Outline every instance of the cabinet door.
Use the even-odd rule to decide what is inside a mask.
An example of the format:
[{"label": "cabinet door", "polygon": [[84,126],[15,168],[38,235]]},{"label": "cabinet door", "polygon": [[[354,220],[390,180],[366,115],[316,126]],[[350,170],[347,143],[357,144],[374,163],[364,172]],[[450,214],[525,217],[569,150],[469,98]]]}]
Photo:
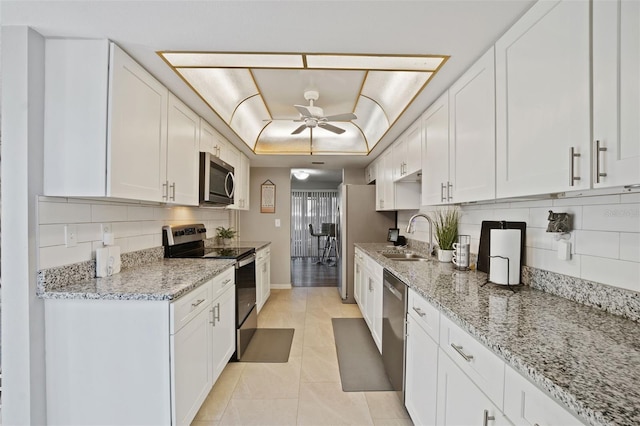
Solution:
[{"label": "cabinet door", "polygon": [[376,176],[375,180],[376,180],[375,186],[376,190],[376,210],[380,211],[384,210],[384,178],[385,180],[384,171],[384,163],[382,160],[382,154],[376,160],[376,166],[375,170]]},{"label": "cabinet door", "polygon": [[438,345],[418,324],[412,315],[407,315],[407,325],[405,391],[405,405],[414,424],[421,425],[436,425],[437,382],[438,362]]},{"label": "cabinet door", "polygon": [[370,307],[372,326],[372,332],[374,340],[380,353],[382,352],[382,339],[383,305],[382,295],[383,291],[383,286],[382,275],[372,276],[371,281],[372,289],[371,302],[372,306]]},{"label": "cabinet door", "polygon": [[362,255],[360,251],[356,248],[354,256],[354,297],[361,311],[363,310],[362,301],[362,295],[363,285],[362,281],[363,273],[363,269]]},{"label": "cabinet door", "polygon": [[199,187],[198,177],[199,161],[198,157],[199,118],[195,113],[174,96],[170,95],[169,103],[168,128],[167,169],[168,193],[168,201],[174,203],[188,205],[198,205],[198,193]]},{"label": "cabinet door", "polygon": [[452,201],[456,203],[491,199],[495,198],[495,84],[494,49],[493,47],[484,55],[459,79],[449,88],[450,117],[449,174],[451,182]]},{"label": "cabinet door", "polygon": [[235,286],[230,286],[218,299],[214,300],[211,308],[209,311],[212,333],[211,341],[212,341],[212,373],[211,380],[213,385],[216,381],[235,351],[236,341],[235,316]]},{"label": "cabinet door", "polygon": [[[593,6],[593,86],[594,174],[594,187],[606,187],[640,183],[640,97],[640,17],[640,3],[633,1],[618,1],[594,1]],[[598,152],[598,148],[607,150]]]},{"label": "cabinet door", "polygon": [[[497,198],[557,192],[590,187],[590,106],[589,1],[538,1],[495,45],[496,52]],[[580,157],[571,157],[571,150]]]},{"label": "cabinet door", "polygon": [[370,183],[377,179],[376,171],[376,167],[377,163],[373,161],[365,170],[365,180],[368,185]]},{"label": "cabinet door", "polygon": [[[438,370],[437,409],[437,425],[447,426],[460,425],[477,425],[498,426],[511,424],[501,412],[457,366],[443,351],[439,349]],[[487,421],[484,421],[486,415]]]},{"label": "cabinet door", "polygon": [[405,175],[405,171],[407,154],[407,147],[406,140],[404,135],[402,135],[400,140],[395,143],[391,148],[392,152],[392,180],[395,181],[401,179]]},{"label": "cabinet door", "polygon": [[422,118],[423,143],[422,158],[422,205],[436,205],[448,202],[447,195],[449,177],[449,104],[448,91],[427,109]]},{"label": "cabinet door", "polygon": [[[106,196],[151,201],[163,201],[163,187],[165,183],[167,156],[167,120],[168,90],[112,42],[110,48],[111,59],[108,127],[107,136],[107,181]],[[195,125],[197,129],[197,116]]]},{"label": "cabinet door", "polygon": [[199,152],[208,152],[218,157],[221,157],[221,153],[223,150],[222,142],[221,141],[221,137],[213,127],[203,119],[201,117],[199,120]]},{"label": "cabinet door", "polygon": [[405,175],[411,175],[422,169],[422,135],[421,120],[419,119],[406,131],[406,150],[405,171]]},{"label": "cabinet door", "polygon": [[382,204],[382,210],[395,210],[395,197],[393,177],[393,149],[389,149],[382,155],[382,159],[380,165],[382,168],[383,174],[382,185],[383,189]]},{"label": "cabinet door", "polygon": [[240,210],[249,210],[250,206],[249,202],[250,194],[250,165],[248,157],[244,154],[238,151],[239,157],[239,165],[235,169],[235,184],[234,203],[233,208],[236,208]]},{"label": "cabinet door", "polygon": [[175,334],[171,336],[172,405],[174,408],[172,412],[174,425],[189,425],[197,413],[201,405],[212,387],[212,365],[211,328],[209,322],[209,308],[201,312]]}]

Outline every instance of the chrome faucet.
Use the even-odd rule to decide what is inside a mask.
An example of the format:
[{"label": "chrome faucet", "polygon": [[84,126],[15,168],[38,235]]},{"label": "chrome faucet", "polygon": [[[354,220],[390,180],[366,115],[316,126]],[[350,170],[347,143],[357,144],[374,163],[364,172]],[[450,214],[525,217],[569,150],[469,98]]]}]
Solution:
[{"label": "chrome faucet", "polygon": [[429,241],[428,252],[430,256],[433,251],[434,247],[433,240],[433,223],[431,218],[427,215],[423,213],[417,213],[410,218],[406,231],[408,234],[413,232],[412,226],[414,221],[417,217],[422,217],[426,219],[429,223]]}]

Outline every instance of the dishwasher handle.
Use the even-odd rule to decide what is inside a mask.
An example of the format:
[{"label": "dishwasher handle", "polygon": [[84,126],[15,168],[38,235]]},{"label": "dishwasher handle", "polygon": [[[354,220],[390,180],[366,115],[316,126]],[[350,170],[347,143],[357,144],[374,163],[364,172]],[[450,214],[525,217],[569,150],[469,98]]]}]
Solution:
[{"label": "dishwasher handle", "polygon": [[402,296],[401,292],[394,288],[391,284],[386,281],[384,281],[384,285],[387,290],[394,295],[397,299],[402,300],[403,298],[403,294]]}]

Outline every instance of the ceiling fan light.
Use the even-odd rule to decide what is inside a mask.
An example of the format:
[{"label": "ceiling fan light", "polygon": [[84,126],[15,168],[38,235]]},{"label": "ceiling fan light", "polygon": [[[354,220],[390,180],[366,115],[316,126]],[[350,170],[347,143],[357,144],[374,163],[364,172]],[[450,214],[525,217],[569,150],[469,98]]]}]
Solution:
[{"label": "ceiling fan light", "polygon": [[308,173],[304,171],[296,171],[295,173],[294,171],[294,176],[299,180],[305,180],[309,177],[309,173]]}]

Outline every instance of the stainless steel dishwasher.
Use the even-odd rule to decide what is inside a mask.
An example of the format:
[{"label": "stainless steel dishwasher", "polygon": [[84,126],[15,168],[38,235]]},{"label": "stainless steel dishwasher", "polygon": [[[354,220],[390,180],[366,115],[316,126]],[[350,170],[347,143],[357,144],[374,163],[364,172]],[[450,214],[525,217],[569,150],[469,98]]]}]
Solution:
[{"label": "stainless steel dishwasher", "polygon": [[385,370],[394,389],[398,394],[402,402],[404,402],[404,378],[405,356],[406,319],[407,301],[407,285],[386,269],[384,269],[383,276],[383,315],[382,338],[382,356]]}]

